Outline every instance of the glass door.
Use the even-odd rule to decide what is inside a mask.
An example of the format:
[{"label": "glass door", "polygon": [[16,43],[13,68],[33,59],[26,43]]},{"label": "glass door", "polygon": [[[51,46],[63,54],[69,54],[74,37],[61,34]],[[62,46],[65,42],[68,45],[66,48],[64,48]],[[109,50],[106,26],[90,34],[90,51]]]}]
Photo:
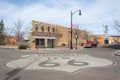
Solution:
[{"label": "glass door", "polygon": [[49,39],[47,40],[48,48],[54,48],[55,43],[55,39]]},{"label": "glass door", "polygon": [[45,48],[45,39],[39,39],[39,44],[40,42],[39,47],[41,48]]}]

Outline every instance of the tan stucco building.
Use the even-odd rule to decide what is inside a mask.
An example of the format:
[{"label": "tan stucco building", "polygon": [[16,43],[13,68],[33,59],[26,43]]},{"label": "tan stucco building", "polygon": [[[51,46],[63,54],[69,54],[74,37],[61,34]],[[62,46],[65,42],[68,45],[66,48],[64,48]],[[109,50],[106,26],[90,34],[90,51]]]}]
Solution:
[{"label": "tan stucco building", "polygon": [[100,45],[104,45],[104,35],[91,35],[90,38],[91,41],[93,41],[97,40],[97,44]]},{"label": "tan stucco building", "polygon": [[17,45],[17,41],[16,37],[12,36],[6,36],[4,41],[5,45]]},{"label": "tan stucco building", "polygon": [[[104,45],[105,43],[105,39],[104,35],[91,35],[90,40],[93,41],[96,39],[98,40],[98,45]],[[109,35],[108,38],[108,43],[106,44],[109,44],[120,43],[120,36],[118,35],[113,36]]]},{"label": "tan stucco building", "polygon": [[109,43],[109,44],[116,43],[120,43],[120,36],[110,36],[108,37]]},{"label": "tan stucco building", "polygon": [[[30,46],[31,48],[35,48],[37,46],[40,48],[44,47],[47,48],[61,46],[65,46],[69,47],[71,39],[70,36],[70,28],[69,28],[62,26],[51,24],[41,22],[35,21],[33,19],[32,24],[32,29],[30,33]],[[75,36],[76,30],[77,32],[78,33],[79,33],[77,41],[78,46],[80,46],[80,44],[85,42],[85,37],[83,36],[87,34],[87,33],[86,31],[78,30],[73,29],[75,30],[73,30],[73,35],[71,36],[73,36],[72,40],[73,44],[73,48],[75,46],[76,42]]]}]

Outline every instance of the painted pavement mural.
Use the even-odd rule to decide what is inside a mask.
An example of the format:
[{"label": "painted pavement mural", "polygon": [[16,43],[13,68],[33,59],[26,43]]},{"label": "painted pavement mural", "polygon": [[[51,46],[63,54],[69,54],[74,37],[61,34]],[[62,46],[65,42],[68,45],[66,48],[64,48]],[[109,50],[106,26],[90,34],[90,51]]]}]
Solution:
[{"label": "painted pavement mural", "polygon": [[106,66],[113,65],[113,62],[109,60],[106,59],[93,57],[87,54],[81,54],[76,53],[72,54],[35,54],[25,55],[21,56],[21,58],[17,60],[16,60],[6,63],[6,66],[10,68],[16,69],[20,68],[20,69],[24,68],[25,69],[33,69],[48,70],[62,71],[74,73],[79,71],[81,70],[88,69],[94,67],[101,67]]}]

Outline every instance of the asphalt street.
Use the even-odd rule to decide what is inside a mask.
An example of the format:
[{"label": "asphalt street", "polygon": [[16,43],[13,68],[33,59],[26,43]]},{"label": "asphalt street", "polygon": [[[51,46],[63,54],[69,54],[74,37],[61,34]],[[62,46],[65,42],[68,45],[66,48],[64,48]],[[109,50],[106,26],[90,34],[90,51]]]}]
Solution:
[{"label": "asphalt street", "polygon": [[[120,58],[119,56],[115,56],[114,53],[116,50],[117,49],[105,48],[99,47],[97,48],[88,48],[75,50],[71,50],[67,48],[63,48],[45,49],[40,49],[39,51],[35,50],[22,51],[14,49],[2,48],[0,48],[0,80],[120,80]],[[28,69],[20,68],[12,69],[4,65],[8,62],[16,60],[20,58],[24,55],[34,54],[38,54],[42,55],[47,54],[75,54],[73,53],[82,54],[86,54],[97,58],[101,58],[109,60],[113,62],[113,64],[108,66],[99,67],[95,67],[89,68],[83,70],[79,70],[78,72],[73,74],[73,73],[66,72],[62,71],[55,70],[37,69],[32,70]],[[99,62],[98,64],[100,64]]]}]

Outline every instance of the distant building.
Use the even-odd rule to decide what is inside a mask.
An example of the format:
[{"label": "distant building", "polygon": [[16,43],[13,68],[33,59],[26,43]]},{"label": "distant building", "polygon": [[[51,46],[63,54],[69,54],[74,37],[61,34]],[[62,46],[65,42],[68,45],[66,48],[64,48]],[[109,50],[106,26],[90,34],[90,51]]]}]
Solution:
[{"label": "distant building", "polygon": [[[91,35],[90,38],[91,41],[94,41],[96,38],[98,41],[98,45],[104,45],[105,43],[105,39],[104,35]],[[108,36],[108,44],[115,44],[120,43],[120,36],[119,35],[115,35],[113,36]]]},{"label": "distant building", "polygon": [[96,41],[98,45],[104,45],[104,35],[91,35],[90,38],[90,40],[94,42],[95,41]]},{"label": "distant building", "polygon": [[120,36],[118,35],[113,35],[115,36],[110,36],[108,37],[109,41],[109,44],[116,43],[120,43]]},{"label": "distant building", "polygon": [[[35,48],[36,46],[40,48],[53,48],[57,46],[65,46],[69,47],[70,45],[71,38],[70,37],[70,28],[65,27],[57,25],[45,23],[36,21],[32,21],[32,29],[30,33],[30,46],[31,48]],[[80,34],[77,41],[77,43],[80,47],[80,44],[85,42],[85,37],[84,35],[88,33],[85,31],[79,30]],[[72,34],[73,38],[73,47],[74,47],[76,43],[76,39],[73,37],[75,37],[74,33],[75,35],[75,28],[73,31],[73,36]]]},{"label": "distant building", "polygon": [[4,43],[6,44],[4,45],[16,45],[17,43],[16,37],[12,36],[6,36],[5,39]]}]

